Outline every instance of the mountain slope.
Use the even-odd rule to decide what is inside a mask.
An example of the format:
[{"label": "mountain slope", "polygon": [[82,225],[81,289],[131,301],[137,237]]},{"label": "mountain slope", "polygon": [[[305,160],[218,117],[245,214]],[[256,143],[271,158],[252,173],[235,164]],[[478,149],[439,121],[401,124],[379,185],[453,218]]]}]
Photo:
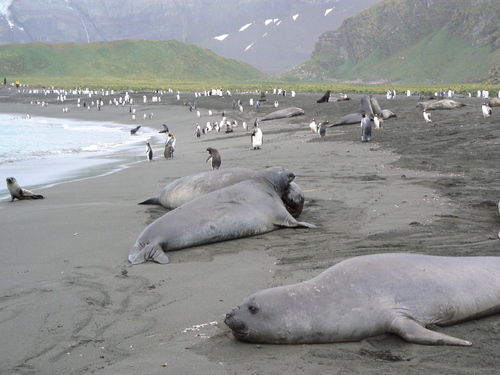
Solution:
[{"label": "mountain slope", "polygon": [[376,5],[345,20],[339,29],[325,33],[320,37],[310,60],[284,75],[288,78],[342,80],[372,83],[388,82],[395,83],[449,83],[483,81],[488,78],[488,73],[493,66],[500,64],[500,2],[496,0],[387,0]]},{"label": "mountain slope", "polygon": [[[244,61],[267,73],[282,72],[310,58],[315,42],[323,32],[337,28],[345,18],[381,0],[176,0],[0,0],[0,44],[29,43],[33,42],[52,43],[62,43],[66,42],[87,43],[102,41],[133,40],[176,40],[209,48],[219,55]],[[222,41],[213,38],[226,34],[230,35]],[[246,29],[241,30],[245,25],[249,25]],[[252,43],[252,48],[245,49]]]},{"label": "mountain slope", "polygon": [[115,42],[45,44],[39,43],[21,44],[0,46],[0,70],[4,76],[15,77],[22,76],[64,78],[113,77],[125,79],[132,79],[136,78],[156,80],[160,78],[165,81],[196,81],[207,82],[212,80],[227,81],[242,81],[258,79],[265,77],[263,73],[245,63],[232,59],[223,58],[204,48],[175,41],[132,41],[128,40]]}]

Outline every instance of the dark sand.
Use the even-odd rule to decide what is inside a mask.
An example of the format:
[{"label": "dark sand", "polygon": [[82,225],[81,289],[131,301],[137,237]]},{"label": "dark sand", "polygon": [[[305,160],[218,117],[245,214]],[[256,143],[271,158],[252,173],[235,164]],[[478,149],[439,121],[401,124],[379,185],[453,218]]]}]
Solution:
[{"label": "dark sand", "polygon": [[[361,143],[359,125],[328,128],[325,139],[309,133],[310,118],[332,122],[359,109],[359,95],[350,101],[316,104],[322,93],[282,97],[271,96],[258,112],[247,104],[253,94],[197,98],[185,93],[178,102],[173,94],[165,94],[160,103],[139,104],[142,94],[135,95],[138,120],[132,121],[128,106],[88,110],[77,109],[75,95],[62,105],[50,95],[48,108],[29,104],[34,97],[27,94],[15,94],[3,87],[0,91],[0,111],[53,117],[60,116],[89,120],[114,121],[132,126],[139,123],[160,130],[165,122],[178,139],[174,161],[163,159],[163,143],[154,144],[155,162],[140,162],[113,174],[36,190],[47,198],[37,201],[0,201],[1,235],[0,374],[449,374],[498,374],[500,367],[500,315],[435,330],[473,342],[473,347],[436,347],[411,344],[390,334],[358,342],[316,345],[256,345],[237,342],[223,322],[223,315],[245,297],[261,289],[307,280],[337,262],[358,255],[388,252],[406,252],[452,256],[498,255],[500,244],[497,236],[500,225],[497,209],[499,181],[500,108],[493,108],[493,117],[483,120],[479,98],[457,98],[468,105],[458,109],[432,112],[433,123],[427,125],[416,105],[420,98],[397,96],[395,100],[378,97],[380,105],[395,112],[398,117],[386,120],[381,130],[374,131],[372,143]],[[131,266],[126,259],[130,249],[143,228],[166,211],[160,207],[136,205],[140,201],[157,195],[168,182],[185,175],[208,170],[206,147],[218,148],[222,157],[222,168],[237,166],[257,169],[280,164],[296,173],[296,181],[306,192],[306,203],[300,219],[317,225],[318,229],[283,229],[254,237],[177,251],[168,254],[173,263],[164,265],[153,263]],[[269,113],[276,99],[281,107],[296,106],[305,109],[305,116],[261,123],[265,142],[261,150],[251,150],[249,134],[242,131],[241,120],[253,123],[254,118]],[[222,109],[241,122],[232,134],[210,133],[197,140],[194,135],[196,123],[219,120]],[[203,116],[199,119],[181,102],[197,100]],[[246,110],[241,113],[230,108],[232,99],[242,99]],[[142,114],[153,112],[155,118],[142,121]],[[68,114],[61,113],[64,106],[71,108]],[[207,116],[207,108],[214,111],[214,117]]]}]

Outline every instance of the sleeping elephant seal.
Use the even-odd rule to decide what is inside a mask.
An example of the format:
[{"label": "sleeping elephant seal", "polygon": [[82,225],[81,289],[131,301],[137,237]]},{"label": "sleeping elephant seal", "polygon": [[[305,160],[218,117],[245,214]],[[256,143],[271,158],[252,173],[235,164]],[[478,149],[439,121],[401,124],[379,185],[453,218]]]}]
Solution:
[{"label": "sleeping elephant seal", "polygon": [[424,328],[429,325],[445,326],[493,314],[500,313],[500,257],[444,257],[413,254],[394,253],[362,256],[349,259],[337,264],[310,280],[293,285],[277,287],[258,292],[243,300],[241,304],[226,315],[225,321],[237,339],[247,342],[293,344],[357,341],[386,333],[393,333],[412,343],[432,345],[472,345],[469,341],[456,338]]},{"label": "sleeping elephant seal", "polygon": [[464,104],[459,102],[451,99],[442,99],[444,100],[432,101],[432,100],[424,102],[419,102],[417,106],[427,110],[453,109],[458,108],[459,108],[466,105]]},{"label": "sleeping elephant seal", "polygon": [[494,98],[490,99],[488,103],[490,107],[493,107],[500,106],[500,97],[498,98]]},{"label": "sleeping elephant seal", "polygon": [[287,118],[295,116],[304,115],[304,110],[300,108],[296,107],[288,107],[290,108],[285,108],[271,113],[267,115],[260,119],[260,121],[265,121],[278,119]]},{"label": "sleeping elephant seal", "polygon": [[[161,192],[159,196],[148,199],[138,204],[149,205],[160,205],[168,209],[174,209],[196,198],[211,192],[237,183],[252,178],[259,177],[266,174],[271,170],[276,169],[275,166],[270,168],[256,171],[248,168],[228,168],[221,170],[213,170],[183,177],[175,180],[168,184]],[[296,183],[292,182],[285,190],[282,199],[287,209],[295,218],[299,216],[302,211],[304,200],[304,196],[300,188]]]},{"label": "sleeping elephant seal", "polygon": [[165,252],[200,245],[261,234],[283,227],[300,227],[315,228],[312,224],[296,221],[286,209],[281,199],[285,190],[295,177],[294,173],[283,168],[272,168],[260,177],[249,179],[204,195],[193,200],[167,213],[146,227],[137,240],[129,254],[128,258],[131,263],[136,264],[151,260],[161,263],[169,263],[169,259]]},{"label": "sleeping elephant seal", "polygon": [[331,127],[343,125],[354,124],[360,124],[362,118],[361,114],[357,113],[352,113],[354,114],[350,114],[343,117],[338,121],[329,126]]}]

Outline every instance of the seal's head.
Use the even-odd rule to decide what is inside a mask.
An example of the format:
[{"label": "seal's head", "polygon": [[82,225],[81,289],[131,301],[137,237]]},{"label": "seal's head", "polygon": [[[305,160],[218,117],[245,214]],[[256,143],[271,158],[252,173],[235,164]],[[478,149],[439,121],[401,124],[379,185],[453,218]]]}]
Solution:
[{"label": "seal's head", "polygon": [[295,182],[291,182],[284,191],[282,196],[282,200],[288,212],[296,219],[301,213],[303,209],[304,201],[304,195],[300,187]]},{"label": "seal's head", "polygon": [[288,186],[295,178],[295,174],[292,172],[282,167],[277,166],[275,167],[271,167],[259,172],[257,177],[261,177],[265,179],[272,184],[276,192],[282,197],[284,192]]},{"label": "seal's head", "polygon": [[18,181],[13,177],[8,177],[6,180],[7,185],[11,185],[16,183]]},{"label": "seal's head", "polygon": [[277,344],[298,343],[307,343],[315,340],[310,338],[318,331],[321,335],[321,327],[316,327],[315,318],[309,312],[308,308],[311,302],[307,297],[303,297],[301,283],[294,286],[285,286],[267,289],[254,294],[244,299],[242,303],[225,315],[225,324],[231,329],[234,336],[239,340],[244,342]]}]

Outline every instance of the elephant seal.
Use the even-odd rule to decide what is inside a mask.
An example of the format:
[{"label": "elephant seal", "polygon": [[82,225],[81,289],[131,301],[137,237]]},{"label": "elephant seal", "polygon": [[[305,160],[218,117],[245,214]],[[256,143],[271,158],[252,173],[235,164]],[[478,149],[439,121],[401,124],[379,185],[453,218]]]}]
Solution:
[{"label": "elephant seal", "polygon": [[427,110],[453,109],[465,106],[465,104],[459,102],[451,99],[445,99],[441,100],[435,101],[432,100],[424,102],[419,102],[417,106]]},{"label": "elephant seal", "polygon": [[374,114],[371,101],[369,96],[365,94],[363,94],[360,104],[360,109],[359,113],[361,114],[365,114],[371,119],[372,119]]},{"label": "elephant seal", "polygon": [[370,101],[374,115],[376,114],[379,117],[381,117],[382,110],[375,96],[371,95],[370,96]]},{"label": "elephant seal", "polygon": [[361,120],[362,116],[358,113],[352,113],[354,114],[350,114],[343,117],[338,121],[332,124],[330,127],[343,125],[354,124],[359,124]]},{"label": "elephant seal", "polygon": [[[256,171],[246,168],[228,168],[221,170],[215,170],[187,176],[178,179],[168,184],[162,191],[159,196],[148,199],[138,204],[149,205],[159,205],[169,209],[174,209],[194,199],[216,190],[226,187],[251,178],[256,178],[264,176],[277,167],[270,168]],[[288,211],[296,218],[301,214],[304,202],[304,196],[300,188],[296,183],[292,182],[285,190],[282,197],[283,202]]]},{"label": "elephant seal", "polygon": [[15,199],[21,200],[30,199],[44,199],[44,195],[35,194],[32,192],[26,189],[21,188],[18,182],[17,181],[14,177],[9,177],[6,179],[7,187],[12,197],[11,202]]},{"label": "elephant seal", "polygon": [[494,98],[490,99],[488,103],[490,107],[493,107],[500,106],[500,97],[498,98]]},{"label": "elephant seal", "polygon": [[300,227],[315,228],[312,224],[296,221],[285,208],[281,198],[284,191],[294,178],[294,173],[283,168],[278,167],[269,169],[261,177],[249,179],[227,187],[217,190],[195,199],[167,213],[146,227],[140,235],[130,251],[128,259],[132,264],[136,264],[151,260],[161,263],[169,263],[169,259],[165,252],[200,245],[256,235],[275,230],[281,227]]},{"label": "elephant seal", "polygon": [[412,343],[431,345],[472,345],[469,341],[456,338],[424,328],[429,325],[445,326],[493,314],[500,313],[500,257],[445,257],[414,254],[393,253],[361,256],[340,262],[314,278],[294,285],[277,287],[261,291],[250,296],[225,316],[225,322],[233,332],[234,336],[241,341],[261,343],[319,343],[357,341],[386,333],[393,333]]},{"label": "elephant seal", "polygon": [[381,112],[381,116],[383,119],[387,119],[393,117],[397,117],[397,115],[388,109],[383,109]]},{"label": "elephant seal", "polygon": [[318,103],[322,103],[329,102],[330,94],[331,94],[331,90],[327,90],[321,98],[316,101]]},{"label": "elephant seal", "polygon": [[306,114],[305,113],[303,109],[296,107],[291,107],[283,109],[271,113],[267,115],[260,119],[260,121],[266,121],[278,119],[287,118],[302,115]]}]

